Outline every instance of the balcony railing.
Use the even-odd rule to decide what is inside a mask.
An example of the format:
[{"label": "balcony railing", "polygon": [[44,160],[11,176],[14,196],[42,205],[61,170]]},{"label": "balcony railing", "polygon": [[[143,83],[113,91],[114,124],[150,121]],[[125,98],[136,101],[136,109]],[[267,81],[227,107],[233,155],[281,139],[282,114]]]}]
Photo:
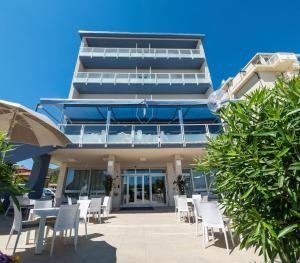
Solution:
[{"label": "balcony railing", "polygon": [[82,47],[81,46],[79,56],[100,57],[114,57],[119,58],[117,57],[140,58],[178,58],[191,58],[191,59],[204,57],[200,49],[164,49],[142,48],[110,48],[88,47]]},{"label": "balcony railing", "polygon": [[164,145],[177,144],[183,144],[181,145],[207,143],[208,139],[216,137],[223,129],[221,124],[185,124],[181,125],[177,124],[145,125],[139,124],[135,125],[127,124],[96,125],[90,124],[70,124],[66,125],[61,125],[60,128],[67,137],[75,144],[93,144],[114,145],[130,145],[134,147],[136,145],[154,145],[160,147]]},{"label": "balcony railing", "polygon": [[170,85],[175,84],[183,84],[181,85],[190,84],[199,84],[206,80],[206,73],[118,73],[96,72],[79,72],[75,74],[73,82],[80,83],[90,83],[109,84],[143,84],[168,84]]}]

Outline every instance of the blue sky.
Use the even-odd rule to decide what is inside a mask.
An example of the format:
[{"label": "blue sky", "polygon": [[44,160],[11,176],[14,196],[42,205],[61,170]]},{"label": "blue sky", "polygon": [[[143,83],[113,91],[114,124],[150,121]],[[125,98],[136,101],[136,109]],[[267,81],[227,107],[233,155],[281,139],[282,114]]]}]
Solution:
[{"label": "blue sky", "polygon": [[283,1],[231,0],[223,1],[203,0],[109,0],[105,1],[99,0],[25,0],[0,1],[0,98],[21,103],[33,109],[41,97],[67,97],[71,81],[80,41],[77,31],[85,30],[148,32],[201,33],[206,35],[204,45],[215,89],[219,86],[222,79],[236,74],[249,60],[256,52],[292,51],[300,54],[300,21],[299,17],[300,1],[292,0]]}]

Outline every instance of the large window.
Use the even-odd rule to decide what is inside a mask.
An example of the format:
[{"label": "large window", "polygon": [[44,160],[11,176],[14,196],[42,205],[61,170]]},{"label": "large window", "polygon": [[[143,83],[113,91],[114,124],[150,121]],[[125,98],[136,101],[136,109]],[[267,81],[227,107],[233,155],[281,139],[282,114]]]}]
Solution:
[{"label": "large window", "polygon": [[65,193],[72,193],[81,195],[92,194],[90,195],[95,195],[106,192],[104,190],[104,177],[107,171],[103,170],[89,169],[78,169],[68,168],[67,176],[66,180],[65,189]]}]

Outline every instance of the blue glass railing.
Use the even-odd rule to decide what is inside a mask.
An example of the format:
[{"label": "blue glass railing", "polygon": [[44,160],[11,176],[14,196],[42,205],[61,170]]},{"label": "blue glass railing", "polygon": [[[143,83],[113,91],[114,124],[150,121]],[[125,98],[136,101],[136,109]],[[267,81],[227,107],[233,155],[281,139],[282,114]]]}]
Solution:
[{"label": "blue glass railing", "polygon": [[148,125],[136,124],[138,125],[126,124],[97,125],[89,124],[68,124],[66,125],[60,125],[60,128],[65,135],[75,144],[93,144],[116,145],[124,144],[127,145],[155,145],[160,146],[174,144],[180,144],[184,145],[188,144],[207,143],[209,138],[214,138],[224,130],[221,124],[185,124],[181,125],[167,124],[154,125],[150,124]]},{"label": "blue glass railing", "polygon": [[117,57],[140,58],[190,58],[192,59],[205,57],[201,49],[165,49],[143,48],[110,48],[88,47],[81,47],[79,52],[79,56],[87,56],[92,58],[95,57],[114,57],[119,58]]}]

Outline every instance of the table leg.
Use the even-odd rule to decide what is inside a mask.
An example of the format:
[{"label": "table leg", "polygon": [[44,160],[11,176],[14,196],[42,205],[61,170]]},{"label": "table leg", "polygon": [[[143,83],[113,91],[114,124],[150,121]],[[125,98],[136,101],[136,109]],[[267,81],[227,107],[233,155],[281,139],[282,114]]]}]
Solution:
[{"label": "table leg", "polygon": [[35,254],[41,254],[43,249],[44,233],[45,226],[46,222],[46,218],[41,217],[40,220],[39,225],[38,234],[35,250]]}]

